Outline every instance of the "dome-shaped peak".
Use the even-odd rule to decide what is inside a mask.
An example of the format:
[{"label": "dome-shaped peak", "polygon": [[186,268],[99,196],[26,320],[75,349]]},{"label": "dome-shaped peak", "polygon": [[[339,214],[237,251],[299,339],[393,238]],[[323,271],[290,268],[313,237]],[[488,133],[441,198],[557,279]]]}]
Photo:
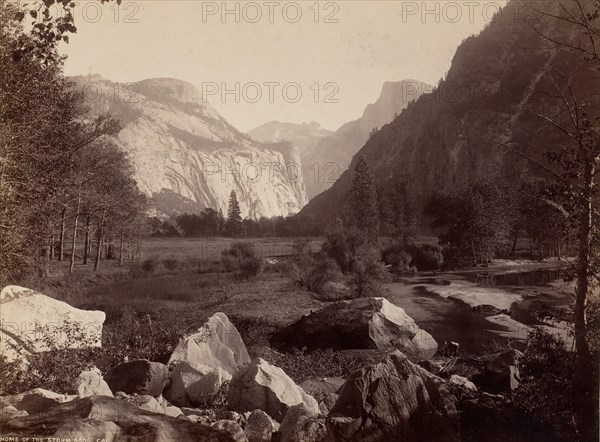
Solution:
[{"label": "dome-shaped peak", "polygon": [[201,92],[192,84],[182,80],[171,78],[151,78],[136,83],[138,88],[137,92],[158,101],[177,101],[183,103],[190,103],[203,104],[203,99]]}]

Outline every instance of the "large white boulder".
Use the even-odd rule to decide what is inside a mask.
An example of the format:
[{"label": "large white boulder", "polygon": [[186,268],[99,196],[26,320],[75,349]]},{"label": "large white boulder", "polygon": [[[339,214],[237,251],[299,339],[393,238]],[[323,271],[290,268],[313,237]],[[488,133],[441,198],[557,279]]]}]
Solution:
[{"label": "large white boulder", "polygon": [[229,387],[227,402],[229,408],[239,412],[253,411],[257,409],[263,410],[278,422],[282,422],[289,408],[295,405],[304,404],[307,409],[317,414],[319,410],[317,401],[300,387],[280,368],[272,365],[258,357],[232,377]]},{"label": "large white boulder", "polygon": [[242,367],[251,361],[240,334],[224,313],[216,313],[201,327],[195,332],[181,339],[170,357],[168,364],[171,370],[171,384],[165,392],[165,397],[175,404],[184,407],[196,404],[217,393],[223,382],[228,381]]},{"label": "large white boulder", "polygon": [[33,290],[17,286],[7,286],[0,293],[0,354],[10,362],[23,358],[27,355],[52,350],[58,348],[75,348],[101,347],[102,328],[106,317],[105,313],[100,311],[88,311],[75,308],[64,302],[51,298]]},{"label": "large white boulder", "polygon": [[358,348],[373,348],[381,350],[400,350],[407,355],[416,359],[427,359],[437,352],[438,345],[431,335],[420,328],[404,310],[381,297],[370,297],[338,302],[310,314],[278,332],[273,338],[273,343],[276,347],[283,348],[293,347],[349,349]]},{"label": "large white boulder", "polygon": [[222,369],[233,375],[239,367],[251,361],[240,334],[224,313],[219,312],[210,317],[206,323],[195,332],[181,340],[173,352],[168,363],[170,367],[182,362],[187,362],[191,365],[208,367],[216,369]]}]

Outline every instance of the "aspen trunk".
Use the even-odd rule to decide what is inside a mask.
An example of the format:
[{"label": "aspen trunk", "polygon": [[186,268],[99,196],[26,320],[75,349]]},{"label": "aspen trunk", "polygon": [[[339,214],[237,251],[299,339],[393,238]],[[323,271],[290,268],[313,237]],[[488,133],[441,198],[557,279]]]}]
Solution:
[{"label": "aspen trunk", "polygon": [[90,224],[91,220],[90,216],[87,216],[86,220],[85,233],[84,248],[83,263],[85,266],[88,262],[89,255],[91,242],[90,231]]},{"label": "aspen trunk", "polygon": [[98,222],[97,231],[97,244],[95,260],[94,267],[94,272],[98,272],[100,261],[102,249],[103,231],[103,226],[105,218],[106,212],[104,210],[102,217]]},{"label": "aspen trunk", "polygon": [[54,232],[52,232],[50,238],[50,260],[54,260],[55,258],[55,237]]},{"label": "aspen trunk", "polygon": [[66,209],[63,208],[62,212],[61,213],[61,225],[59,241],[59,255],[58,259],[59,261],[63,261],[64,257],[64,244],[66,224]]},{"label": "aspen trunk", "polygon": [[587,328],[585,311],[588,292],[590,289],[589,284],[591,257],[593,218],[593,182],[594,168],[591,163],[585,166],[584,177],[584,191],[582,196],[584,200],[584,206],[581,214],[580,223],[575,308],[574,312],[575,332],[575,343],[577,354],[578,371],[576,379],[576,394],[580,399],[577,425],[581,441],[588,441],[597,440],[598,403],[595,399],[595,393],[597,389],[596,379],[594,373],[591,353],[587,339]]},{"label": "aspen trunk", "polygon": [[71,253],[70,258],[69,273],[73,273],[75,263],[76,247],[77,233],[79,214],[81,203],[81,193],[79,192],[74,220],[73,223],[73,228],[71,244]]},{"label": "aspen trunk", "polygon": [[123,251],[124,253],[124,238],[125,230],[124,225],[121,229],[120,239],[119,252],[119,266],[123,265],[124,256]]}]

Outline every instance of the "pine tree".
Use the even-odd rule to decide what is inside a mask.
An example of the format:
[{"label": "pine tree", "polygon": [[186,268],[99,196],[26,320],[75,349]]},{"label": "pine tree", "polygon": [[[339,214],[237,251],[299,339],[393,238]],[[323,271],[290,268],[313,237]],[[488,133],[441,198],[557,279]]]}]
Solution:
[{"label": "pine tree", "polygon": [[400,182],[395,185],[392,192],[391,204],[392,218],[392,236],[397,239],[405,246],[415,234],[417,227],[417,214],[418,210],[415,197],[410,193],[406,182]]},{"label": "pine tree", "polygon": [[237,197],[236,193],[233,189],[230,194],[226,227],[228,234],[234,237],[240,236],[242,231],[242,221],[241,214]]},{"label": "pine tree", "polygon": [[376,242],[378,237],[379,229],[379,216],[377,200],[377,192],[372,173],[365,159],[361,155],[355,168],[352,184],[351,197],[351,207],[353,223],[365,234],[369,242]]}]

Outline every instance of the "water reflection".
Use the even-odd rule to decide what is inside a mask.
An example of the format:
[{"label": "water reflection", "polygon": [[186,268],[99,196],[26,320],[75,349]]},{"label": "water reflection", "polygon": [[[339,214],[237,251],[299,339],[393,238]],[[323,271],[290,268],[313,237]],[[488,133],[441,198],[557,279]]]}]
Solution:
[{"label": "water reflection", "polygon": [[479,285],[487,287],[490,286],[543,286],[554,281],[561,279],[562,275],[562,271],[557,269],[542,269],[523,272],[515,272],[500,274],[477,274],[474,279]]}]

